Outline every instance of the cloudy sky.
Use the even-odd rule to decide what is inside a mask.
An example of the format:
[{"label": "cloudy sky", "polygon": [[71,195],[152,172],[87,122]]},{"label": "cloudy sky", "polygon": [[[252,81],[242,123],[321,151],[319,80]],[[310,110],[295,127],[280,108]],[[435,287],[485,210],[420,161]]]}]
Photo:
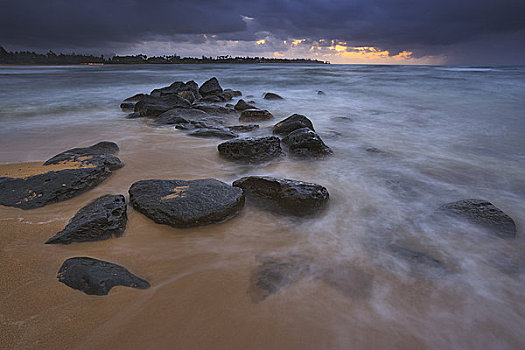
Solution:
[{"label": "cloudy sky", "polygon": [[197,56],[237,55],[293,58],[300,57],[316,58],[334,63],[453,64],[483,65],[498,64],[525,64],[525,0],[258,0],[0,0],[0,44],[9,51],[22,50],[76,52],[103,54],[129,54]]}]

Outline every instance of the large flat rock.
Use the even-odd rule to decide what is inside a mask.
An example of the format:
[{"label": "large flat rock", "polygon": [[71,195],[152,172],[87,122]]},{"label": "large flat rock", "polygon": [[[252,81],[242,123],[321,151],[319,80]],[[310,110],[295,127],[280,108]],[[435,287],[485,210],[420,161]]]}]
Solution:
[{"label": "large flat rock", "polygon": [[269,161],[278,157],[283,153],[280,144],[280,139],[276,137],[272,136],[270,137],[248,138],[243,138],[227,141],[218,145],[218,152],[224,157],[230,160],[249,163],[256,163]]},{"label": "large flat rock", "polygon": [[97,241],[108,239],[112,237],[120,237],[123,233],[126,227],[127,220],[126,205],[125,199],[123,195],[110,195],[108,194],[100,197],[79,210],[69,222],[65,228],[47,241],[46,244],[69,244],[75,242]]},{"label": "large flat rock", "polygon": [[116,286],[123,286],[141,289],[146,289],[151,286],[147,281],[136,276],[120,265],[88,257],[74,257],[66,260],[58,271],[57,277],[59,281],[70,287],[81,291],[89,295],[107,295],[112,288]]},{"label": "large flat rock", "polygon": [[200,179],[191,181],[179,180],[142,180],[133,184],[129,190],[130,202],[134,208],[156,222],[179,228],[184,228],[220,222],[237,215],[244,205],[244,196],[241,188],[233,187],[215,179]]},{"label": "large flat rock", "polygon": [[24,178],[16,178],[4,177],[0,178],[0,205],[9,206],[25,209],[31,209],[41,207],[45,205],[62,201],[68,199],[85,192],[99,184],[111,175],[111,170],[105,166],[91,167],[53,171]]},{"label": "large flat rock", "polygon": [[64,162],[79,162],[85,165],[107,166],[111,171],[123,167],[124,165],[119,158],[112,155],[120,151],[117,144],[113,142],[103,141],[91,146],[82,148],[75,148],[59,153],[45,162],[44,165],[58,164]]}]

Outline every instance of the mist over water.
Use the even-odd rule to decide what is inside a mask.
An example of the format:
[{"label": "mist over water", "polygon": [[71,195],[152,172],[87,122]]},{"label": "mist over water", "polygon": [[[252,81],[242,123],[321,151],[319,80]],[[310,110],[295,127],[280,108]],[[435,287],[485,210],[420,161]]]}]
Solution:
[{"label": "mist over water", "polygon": [[[312,65],[165,65],[73,67],[0,67],[0,163],[44,160],[68,148],[86,146],[105,139],[119,144],[125,166],[97,188],[77,198],[35,210],[0,208],[0,218],[5,222],[46,226],[43,230],[32,228],[32,237],[12,238],[3,248],[24,265],[22,257],[37,254],[49,264],[48,275],[39,275],[29,289],[42,288],[49,292],[62,287],[53,278],[63,258],[85,255],[118,262],[152,282],[151,291],[114,290],[106,299],[123,308],[112,312],[102,301],[75,294],[73,299],[90,310],[85,319],[94,320],[101,311],[105,326],[89,324],[74,346],[122,344],[165,347],[206,348],[214,344],[219,348],[417,348],[481,348],[508,349],[525,347],[525,244],[523,228],[525,223],[525,67],[473,67]],[[182,230],[156,224],[129,208],[129,226],[122,238],[62,247],[43,247],[41,241],[70,218],[82,205],[104,193],[126,193],[131,184],[143,178],[190,179],[213,177],[228,183],[247,175],[268,175],[312,182],[325,186],[331,195],[328,208],[318,216],[304,219],[290,218],[247,205],[239,216],[222,224]],[[297,160],[287,157],[263,165],[241,165],[219,158],[216,147],[220,140],[191,138],[178,129],[153,127],[145,119],[128,120],[118,107],[122,99],[179,81],[194,80],[200,84],[215,75],[223,87],[243,91],[242,98],[272,112],[276,119],[262,124],[257,134],[270,134],[270,126],[294,113],[307,115],[322,138],[335,154],[324,160]],[[505,240],[464,221],[444,217],[437,210],[442,204],[468,198],[486,199],[515,219],[518,231],[516,240]],[[253,303],[247,292],[251,271],[266,257],[287,258],[298,255],[309,274],[259,303]],[[412,263],[392,246],[418,251],[442,262],[442,268]],[[33,329],[64,326],[60,321],[46,321],[42,310]],[[71,314],[79,310],[71,305],[59,315],[75,319],[70,327],[86,325]],[[264,91],[277,93],[286,99],[272,102],[262,98]],[[17,315],[5,312],[1,322],[17,322]],[[48,296],[42,303],[51,307],[59,303]],[[32,295],[28,290],[15,299],[17,303]],[[16,303],[5,298],[1,310]],[[30,343],[39,337],[29,334],[23,341]],[[60,289],[64,299],[73,291]]]}]

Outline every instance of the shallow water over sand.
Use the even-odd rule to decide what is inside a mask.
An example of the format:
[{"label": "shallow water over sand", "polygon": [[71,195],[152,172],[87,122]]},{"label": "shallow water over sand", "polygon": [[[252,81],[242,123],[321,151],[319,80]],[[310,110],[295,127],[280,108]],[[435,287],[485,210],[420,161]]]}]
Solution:
[{"label": "shallow water over sand", "polygon": [[[0,346],[8,348],[137,348],[226,349],[471,348],[513,349],[525,346],[525,296],[525,243],[522,232],[525,221],[524,120],[525,70],[521,68],[460,69],[452,67],[283,66],[215,66],[63,67],[0,67],[0,163],[42,161],[68,148],[86,146],[105,140],[117,142],[121,150],[118,156],[127,165],[93,190],[70,200],[33,210],[0,207]],[[212,177],[229,183],[246,175],[271,175],[319,183],[330,191],[330,206],[316,218],[298,219],[270,213],[247,203],[240,215],[224,223],[183,230],[157,224],[128,207],[128,226],[122,238],[63,246],[47,246],[42,243],[62,228],[78,209],[104,193],[125,194],[132,183],[142,179],[192,179]],[[287,158],[258,166],[234,164],[218,157],[217,140],[193,138],[170,128],[154,128],[143,120],[127,120],[117,106],[123,98],[180,80],[201,82],[216,75],[223,87],[242,90],[244,98],[272,111],[278,121],[295,112],[307,115],[335,155],[322,161],[299,161]],[[57,282],[56,273],[64,260],[74,256],[88,256],[121,264],[153,285],[148,291],[117,287],[104,297],[86,295]],[[485,198],[510,215],[516,222],[519,236],[513,241],[503,240],[465,222],[445,219],[435,213],[439,205],[465,198]],[[251,272],[267,257],[301,256],[309,274],[257,303],[249,293]],[[411,264],[388,248],[392,244],[423,252],[443,262],[445,271]],[[267,90],[281,94],[285,101],[264,101],[261,94]],[[383,152],[367,152],[371,146]]]}]

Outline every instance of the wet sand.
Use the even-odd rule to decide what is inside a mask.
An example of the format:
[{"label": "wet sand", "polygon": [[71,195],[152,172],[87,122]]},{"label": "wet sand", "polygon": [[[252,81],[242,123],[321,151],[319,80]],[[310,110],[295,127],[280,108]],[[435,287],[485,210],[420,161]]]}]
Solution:
[{"label": "wet sand", "polygon": [[[452,344],[457,348],[519,348],[524,342],[519,320],[499,309],[500,301],[490,302],[464,288],[459,277],[440,278],[436,280],[418,279],[380,263],[352,229],[346,229],[351,250],[342,250],[334,232],[341,232],[337,218],[348,214],[346,195],[352,183],[343,192],[337,179],[322,178],[315,168],[330,165],[331,160],[314,166],[309,162],[279,161],[260,168],[232,164],[220,158],[216,150],[217,141],[192,138],[170,130],[151,132],[138,125],[139,131],[131,137],[103,139],[116,141],[122,149],[118,156],[126,165],[94,189],[70,200],[27,211],[0,206],[0,320],[1,326],[0,349],[127,349],[131,348],[182,349],[408,349],[447,348]],[[262,174],[294,174],[290,177],[320,183],[329,188],[331,197],[330,210],[313,219],[297,220],[269,213],[248,204],[237,217],[223,223],[188,229],[178,229],[156,224],[128,206],[129,221],[123,237],[99,242],[77,243],[69,245],[43,245],[45,241],[63,228],[76,211],[99,196],[109,193],[125,195],[133,182],[143,179],[192,179],[212,177],[227,182],[255,173]],[[310,257],[312,271],[345,266],[370,276],[371,289],[354,285],[350,290],[335,288],[319,279],[307,277],[271,295],[262,302],[254,303],[249,294],[251,272],[258,265],[257,256],[287,256],[298,253]],[[87,256],[120,264],[153,285],[147,291],[116,286],[107,296],[88,296],[57,281],[56,274],[63,261],[73,256]],[[28,175],[42,163],[1,165],[2,174]],[[92,138],[80,144],[73,142],[74,134],[67,146],[57,146],[44,156],[49,157],[68,148],[86,146],[104,140]],[[507,277],[494,273],[488,275],[496,281]],[[352,278],[343,274],[340,279]]]}]

